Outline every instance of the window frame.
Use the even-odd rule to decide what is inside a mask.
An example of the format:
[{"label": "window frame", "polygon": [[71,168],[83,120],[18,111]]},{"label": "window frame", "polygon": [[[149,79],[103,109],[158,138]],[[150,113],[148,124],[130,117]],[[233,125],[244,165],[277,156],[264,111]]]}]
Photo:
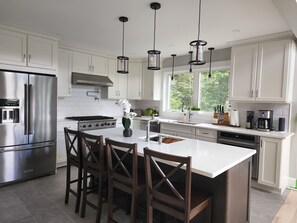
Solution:
[{"label": "window frame", "polygon": [[[181,113],[181,111],[174,110],[170,110],[169,107],[169,96],[170,82],[169,80],[172,73],[172,68],[166,68],[164,69],[163,70],[163,82],[162,101],[161,105],[163,114],[167,116],[174,116],[174,114]],[[198,106],[194,102],[198,103],[198,99],[200,92],[199,88],[200,84],[200,73],[209,71],[209,63],[206,64],[197,66],[197,65],[192,66],[192,73],[194,73],[194,89],[193,102],[193,106]],[[220,61],[218,62],[213,62],[212,65],[212,73],[213,71],[224,70],[228,70],[228,68],[231,72],[231,68],[230,61]],[[189,66],[180,66],[174,68],[174,74],[190,73],[189,72]],[[199,111],[199,114],[203,114],[207,115],[212,114],[212,112],[204,111]]]}]

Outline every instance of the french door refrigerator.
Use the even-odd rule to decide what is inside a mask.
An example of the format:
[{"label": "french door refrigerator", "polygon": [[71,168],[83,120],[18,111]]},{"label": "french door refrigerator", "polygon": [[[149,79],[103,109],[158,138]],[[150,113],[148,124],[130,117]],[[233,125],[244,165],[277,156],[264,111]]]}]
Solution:
[{"label": "french door refrigerator", "polygon": [[7,71],[0,71],[0,186],[17,181],[29,179],[48,174],[55,173],[56,167],[56,135],[57,113],[57,81],[55,76]]}]

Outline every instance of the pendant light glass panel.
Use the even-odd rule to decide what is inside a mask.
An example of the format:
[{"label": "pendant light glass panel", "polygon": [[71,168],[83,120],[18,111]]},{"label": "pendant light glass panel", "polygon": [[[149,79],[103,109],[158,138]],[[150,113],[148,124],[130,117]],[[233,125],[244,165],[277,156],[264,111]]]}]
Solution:
[{"label": "pendant light glass panel", "polygon": [[128,74],[129,72],[129,58],[125,56],[124,55],[124,23],[128,21],[128,18],[123,16],[119,17],[119,22],[120,20],[123,24],[122,42],[122,56],[118,56],[117,59],[117,72],[119,73]]},{"label": "pendant light glass panel", "polygon": [[151,70],[159,70],[160,68],[160,56],[161,52],[157,50],[149,50],[148,53],[148,69]]},{"label": "pendant light glass panel", "polygon": [[124,56],[118,56],[117,59],[117,71],[118,73],[122,73],[126,74],[129,73],[129,58]]},{"label": "pendant light glass panel", "polygon": [[195,40],[190,43],[191,48],[192,49],[190,50],[194,52],[191,54],[191,59],[189,63],[193,65],[202,65],[206,63],[206,61],[204,59],[204,54],[205,46],[207,43],[206,41],[200,40]]}]

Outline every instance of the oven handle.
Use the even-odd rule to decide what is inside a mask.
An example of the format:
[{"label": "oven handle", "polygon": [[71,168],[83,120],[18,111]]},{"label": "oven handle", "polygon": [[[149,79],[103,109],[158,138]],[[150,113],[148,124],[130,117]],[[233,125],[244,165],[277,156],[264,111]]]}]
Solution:
[{"label": "oven handle", "polygon": [[221,144],[231,145],[236,146],[240,146],[245,148],[256,149],[258,148],[256,147],[260,144],[256,143],[251,143],[239,141],[230,140],[221,138],[218,138],[217,142]]}]

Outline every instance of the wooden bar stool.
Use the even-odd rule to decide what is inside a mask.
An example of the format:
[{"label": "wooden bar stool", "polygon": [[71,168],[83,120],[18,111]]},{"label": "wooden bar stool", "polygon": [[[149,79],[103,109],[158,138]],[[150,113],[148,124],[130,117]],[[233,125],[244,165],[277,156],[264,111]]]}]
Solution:
[{"label": "wooden bar stool", "polygon": [[[81,195],[82,181],[82,166],[81,149],[80,132],[78,131],[72,130],[65,127],[64,130],[65,142],[66,148],[67,162],[66,183],[65,204],[68,204],[69,198],[69,193],[73,194],[76,198],[75,213],[78,213],[79,211]],[[75,179],[71,179],[71,168],[72,166],[77,167],[78,172]],[[74,183],[77,183],[76,190],[72,189],[70,185]]]},{"label": "wooden bar stool", "polygon": [[[85,133],[81,133],[81,146],[82,150],[83,170],[83,194],[81,215],[82,219],[84,216],[85,218],[86,204],[97,211],[96,219],[96,223],[100,223],[102,209],[103,199],[103,189],[106,184],[107,180],[107,175],[105,169],[105,155],[103,141],[103,136],[97,136]],[[96,184],[98,184],[98,199],[96,205],[89,201],[87,197],[89,193],[97,191],[97,186],[94,190],[94,187],[88,187],[88,180],[87,180],[90,176],[96,179]]]},{"label": "wooden bar stool", "polygon": [[[146,173],[147,189],[147,223],[153,223],[153,208],[182,221],[187,223],[201,212],[208,209],[207,222],[211,222],[211,195],[207,192],[196,189],[191,186],[191,157],[184,157],[167,154],[151,150],[148,148],[144,148],[144,158]],[[161,165],[157,161],[173,162],[175,166],[167,165]],[[185,169],[185,173],[181,172],[181,168]]]},{"label": "wooden bar stool", "polygon": [[[107,223],[114,222],[113,215],[114,208],[113,202],[114,188],[115,188],[131,195],[130,223],[136,223],[136,203],[138,195],[145,190],[145,181],[144,174],[141,176],[139,176],[138,167],[137,144],[131,144],[115,141],[108,138],[105,139],[106,145],[107,158],[108,174],[108,210]],[[130,160],[132,155],[132,164]]]}]

